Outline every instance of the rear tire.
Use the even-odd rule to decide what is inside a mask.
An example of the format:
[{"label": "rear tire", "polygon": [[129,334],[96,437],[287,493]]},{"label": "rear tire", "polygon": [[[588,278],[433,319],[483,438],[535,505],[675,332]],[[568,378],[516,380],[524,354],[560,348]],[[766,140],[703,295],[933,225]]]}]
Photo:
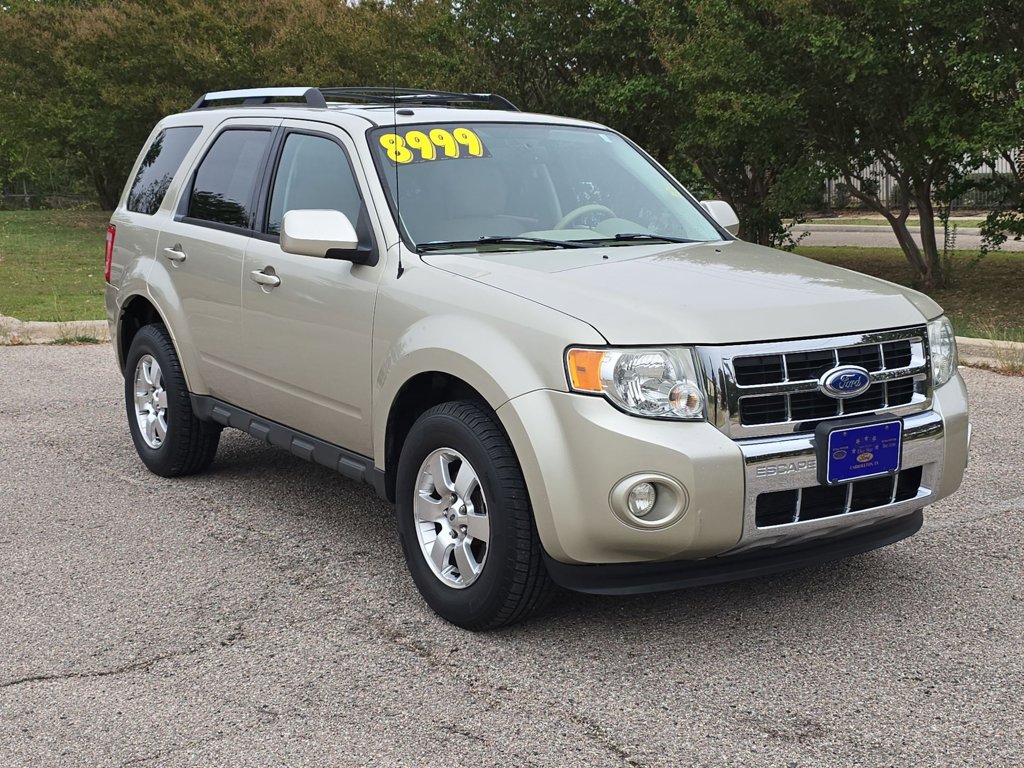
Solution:
[{"label": "rear tire", "polygon": [[214,459],[221,432],[220,425],[201,421],[193,413],[189,392],[174,346],[164,326],[155,324],[142,327],[133,339],[125,365],[125,401],[130,432],[140,458],[150,471],[165,478],[198,473],[208,468]]},{"label": "rear tire", "polygon": [[519,622],[545,604],[553,586],[541,560],[541,551],[524,478],[516,456],[495,415],[485,405],[472,401],[456,401],[432,407],[415,422],[403,446],[397,472],[397,522],[405,557],[414,582],[430,607],[447,621],[469,630],[487,630]]}]

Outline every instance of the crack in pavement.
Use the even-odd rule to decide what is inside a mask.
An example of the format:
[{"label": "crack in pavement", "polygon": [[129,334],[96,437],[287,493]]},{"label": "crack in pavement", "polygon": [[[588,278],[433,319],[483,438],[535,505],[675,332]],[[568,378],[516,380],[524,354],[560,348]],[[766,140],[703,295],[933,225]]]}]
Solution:
[{"label": "crack in pavement", "polygon": [[148,672],[158,663],[171,659],[193,655],[210,650],[217,650],[230,647],[247,638],[245,625],[259,617],[262,608],[269,595],[269,590],[263,591],[252,614],[232,622],[230,631],[224,636],[200,645],[192,646],[187,649],[163,653],[146,659],[138,660],[110,669],[87,671],[73,671],[31,675],[0,682],[0,690],[28,684],[81,679],[90,679],[116,676],[138,672]]},{"label": "crack in pavement", "polygon": [[630,768],[643,768],[643,764],[638,761],[630,755],[629,751],[615,740],[604,727],[588,716],[577,713],[569,714],[569,719],[581,727],[585,735],[602,747],[609,753],[622,761],[624,765],[630,766]]},{"label": "crack in pavement", "polygon": [[235,728],[223,733],[173,745],[147,755],[142,755],[128,759],[120,763],[120,768],[128,766],[140,765],[169,757],[176,753],[195,748],[199,748],[231,738],[251,733],[259,729],[274,726],[279,722],[281,717],[280,713],[263,706],[256,708],[258,721],[250,725]]},{"label": "crack in pavement", "polygon": [[169,659],[191,655],[204,650],[210,646],[201,646],[193,648],[161,654],[148,659],[135,661],[112,669],[89,671],[78,671],[33,675],[0,682],[0,689],[5,689],[25,684],[80,679],[90,679],[128,674],[140,671],[147,672],[158,663]]}]

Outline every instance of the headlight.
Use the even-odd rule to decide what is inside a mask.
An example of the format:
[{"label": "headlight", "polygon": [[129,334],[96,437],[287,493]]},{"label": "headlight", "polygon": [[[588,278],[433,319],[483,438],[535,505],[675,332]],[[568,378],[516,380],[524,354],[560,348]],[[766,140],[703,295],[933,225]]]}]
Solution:
[{"label": "headlight", "polygon": [[566,354],[566,364],[570,388],[577,392],[603,395],[624,411],[635,415],[665,419],[702,420],[705,416],[705,400],[691,349],[684,347],[642,349],[596,349],[570,348]]},{"label": "headlight", "polygon": [[957,370],[958,358],[954,331],[949,320],[944,316],[928,323],[928,329],[930,356],[932,365],[933,386],[937,388],[949,381]]}]

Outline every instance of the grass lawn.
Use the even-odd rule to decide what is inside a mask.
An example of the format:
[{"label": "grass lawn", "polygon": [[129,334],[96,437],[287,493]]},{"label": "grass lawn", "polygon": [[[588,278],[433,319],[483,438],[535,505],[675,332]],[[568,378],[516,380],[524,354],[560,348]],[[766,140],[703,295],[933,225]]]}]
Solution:
[{"label": "grass lawn", "polygon": [[63,322],[104,318],[103,285],[105,235],[109,212],[91,211],[0,211],[0,314],[20,319]]},{"label": "grass lawn", "polygon": [[[949,287],[932,290],[931,295],[945,310],[952,321],[958,335],[1024,341],[1024,252],[992,253],[978,261],[976,252],[958,251],[951,261],[951,279]],[[885,279],[906,286],[914,286],[913,273],[902,252],[895,248],[799,247],[795,251],[802,255]]]},{"label": "grass lawn", "polygon": [[[96,211],[0,211],[0,313],[21,319],[64,322],[104,318],[103,289],[103,259],[107,213]],[[934,290],[931,295],[946,309],[960,335],[1024,341],[1024,253],[994,253],[977,262],[974,252],[958,252],[952,263],[952,281],[950,287]],[[896,248],[800,247],[797,253],[913,287],[913,276],[903,254]]]}]

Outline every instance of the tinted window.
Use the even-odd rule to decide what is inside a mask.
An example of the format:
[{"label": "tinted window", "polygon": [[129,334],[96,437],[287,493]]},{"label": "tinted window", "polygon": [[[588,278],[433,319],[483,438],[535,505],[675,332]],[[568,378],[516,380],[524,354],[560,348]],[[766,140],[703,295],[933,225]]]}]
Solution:
[{"label": "tinted window", "polygon": [[290,134],[286,140],[274,182],[266,232],[279,235],[282,218],[285,212],[295,209],[326,209],[342,211],[355,227],[359,221],[362,205],[355,179],[344,150],[332,140],[322,137],[300,134]]},{"label": "tinted window", "polygon": [[243,227],[250,227],[250,206],[256,181],[264,154],[271,139],[270,131],[249,129],[236,129],[226,131],[217,138],[197,171],[189,204],[188,216],[222,224]]},{"label": "tinted window", "polygon": [[190,127],[165,128],[154,140],[147,150],[129,193],[127,203],[128,210],[146,214],[154,214],[159,208],[170,184],[182,161],[201,131],[200,127]]}]

